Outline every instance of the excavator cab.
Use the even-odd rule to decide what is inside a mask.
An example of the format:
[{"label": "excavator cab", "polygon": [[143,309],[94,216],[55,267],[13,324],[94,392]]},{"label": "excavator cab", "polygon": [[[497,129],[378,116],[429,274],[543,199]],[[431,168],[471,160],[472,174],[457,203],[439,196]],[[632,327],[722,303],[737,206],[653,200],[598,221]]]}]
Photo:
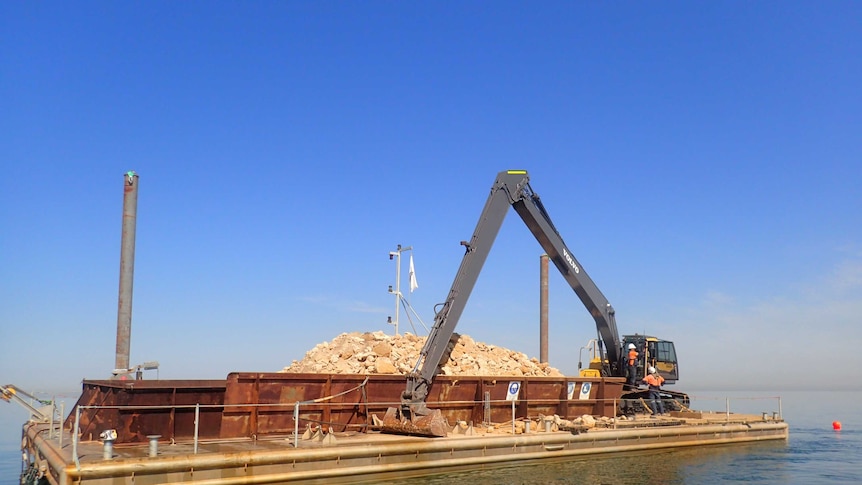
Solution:
[{"label": "excavator cab", "polygon": [[644,335],[635,334],[623,336],[622,349],[627,348],[629,344],[634,344],[639,354],[637,375],[642,377],[646,375],[645,369],[650,366],[655,367],[659,374],[664,378],[666,383],[670,384],[676,382],[679,377],[678,364],[675,349],[673,342],[659,339],[655,337]]}]

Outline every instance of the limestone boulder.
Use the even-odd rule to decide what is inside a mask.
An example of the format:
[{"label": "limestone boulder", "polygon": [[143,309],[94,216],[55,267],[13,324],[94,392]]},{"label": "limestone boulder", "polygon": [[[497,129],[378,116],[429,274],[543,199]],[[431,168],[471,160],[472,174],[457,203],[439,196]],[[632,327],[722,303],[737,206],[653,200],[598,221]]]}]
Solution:
[{"label": "limestone boulder", "polygon": [[[426,339],[409,333],[395,337],[379,331],[364,333],[343,333],[331,341],[320,343],[306,353],[305,357],[299,361],[295,360],[280,371],[291,373],[375,374],[398,374],[405,375],[414,368]],[[469,336],[455,333],[450,341],[446,354],[438,369],[438,373],[449,375],[506,376],[521,377],[541,376],[562,377],[562,373],[557,369],[519,352],[475,341]]]}]

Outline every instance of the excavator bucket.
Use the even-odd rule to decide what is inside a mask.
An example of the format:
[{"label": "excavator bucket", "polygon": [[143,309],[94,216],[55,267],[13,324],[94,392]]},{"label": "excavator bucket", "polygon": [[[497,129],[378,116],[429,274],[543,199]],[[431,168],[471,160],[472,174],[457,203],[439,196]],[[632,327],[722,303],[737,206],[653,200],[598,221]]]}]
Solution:
[{"label": "excavator bucket", "polygon": [[387,433],[421,436],[438,437],[446,437],[450,428],[448,422],[443,416],[439,409],[431,409],[429,414],[418,416],[411,418],[404,416],[400,409],[396,408],[389,408],[385,414],[382,422],[381,431]]}]

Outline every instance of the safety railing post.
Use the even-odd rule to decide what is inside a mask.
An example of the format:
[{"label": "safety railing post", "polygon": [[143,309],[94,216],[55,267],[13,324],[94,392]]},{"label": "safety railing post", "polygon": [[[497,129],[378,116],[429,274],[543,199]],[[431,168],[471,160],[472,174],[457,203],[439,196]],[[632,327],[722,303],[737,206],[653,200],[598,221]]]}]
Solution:
[{"label": "safety railing post", "polygon": [[64,410],[65,406],[65,402],[62,402],[60,408],[59,436],[58,443],[59,449],[62,449],[63,445],[63,417],[65,414]]},{"label": "safety railing post", "polygon": [[80,462],[78,454],[78,432],[79,428],[81,407],[76,405],[76,412],[74,424],[74,428],[72,431],[72,437],[73,441],[72,446],[72,451],[77,471],[80,470]]},{"label": "safety railing post", "polygon": [[295,423],[294,428],[294,448],[298,449],[298,439],[299,421],[299,417],[300,403],[301,402],[297,401],[294,406],[294,419]]},{"label": "safety railing post", "polygon": [[194,454],[198,454],[199,430],[199,426],[200,404],[196,403],[195,409],[194,432]]},{"label": "safety railing post", "polygon": [[515,428],[516,410],[515,402],[514,398],[511,402],[512,414],[512,432],[513,436],[515,435],[516,427]]},{"label": "safety railing post", "polygon": [[51,413],[49,429],[48,438],[51,439],[54,437],[54,427],[56,411],[56,397],[54,397],[51,402]]}]

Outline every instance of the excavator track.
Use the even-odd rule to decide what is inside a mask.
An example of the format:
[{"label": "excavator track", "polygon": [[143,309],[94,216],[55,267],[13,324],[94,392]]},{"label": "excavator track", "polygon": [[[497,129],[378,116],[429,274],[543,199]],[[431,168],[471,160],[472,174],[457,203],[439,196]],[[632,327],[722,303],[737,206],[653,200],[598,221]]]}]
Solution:
[{"label": "excavator track", "polygon": [[[649,407],[649,389],[631,389],[623,392],[618,409],[618,414],[623,415],[632,416],[636,414],[651,414],[652,410]],[[685,411],[689,409],[690,404],[690,400],[687,394],[673,391],[661,390],[660,395],[665,411]]]}]

